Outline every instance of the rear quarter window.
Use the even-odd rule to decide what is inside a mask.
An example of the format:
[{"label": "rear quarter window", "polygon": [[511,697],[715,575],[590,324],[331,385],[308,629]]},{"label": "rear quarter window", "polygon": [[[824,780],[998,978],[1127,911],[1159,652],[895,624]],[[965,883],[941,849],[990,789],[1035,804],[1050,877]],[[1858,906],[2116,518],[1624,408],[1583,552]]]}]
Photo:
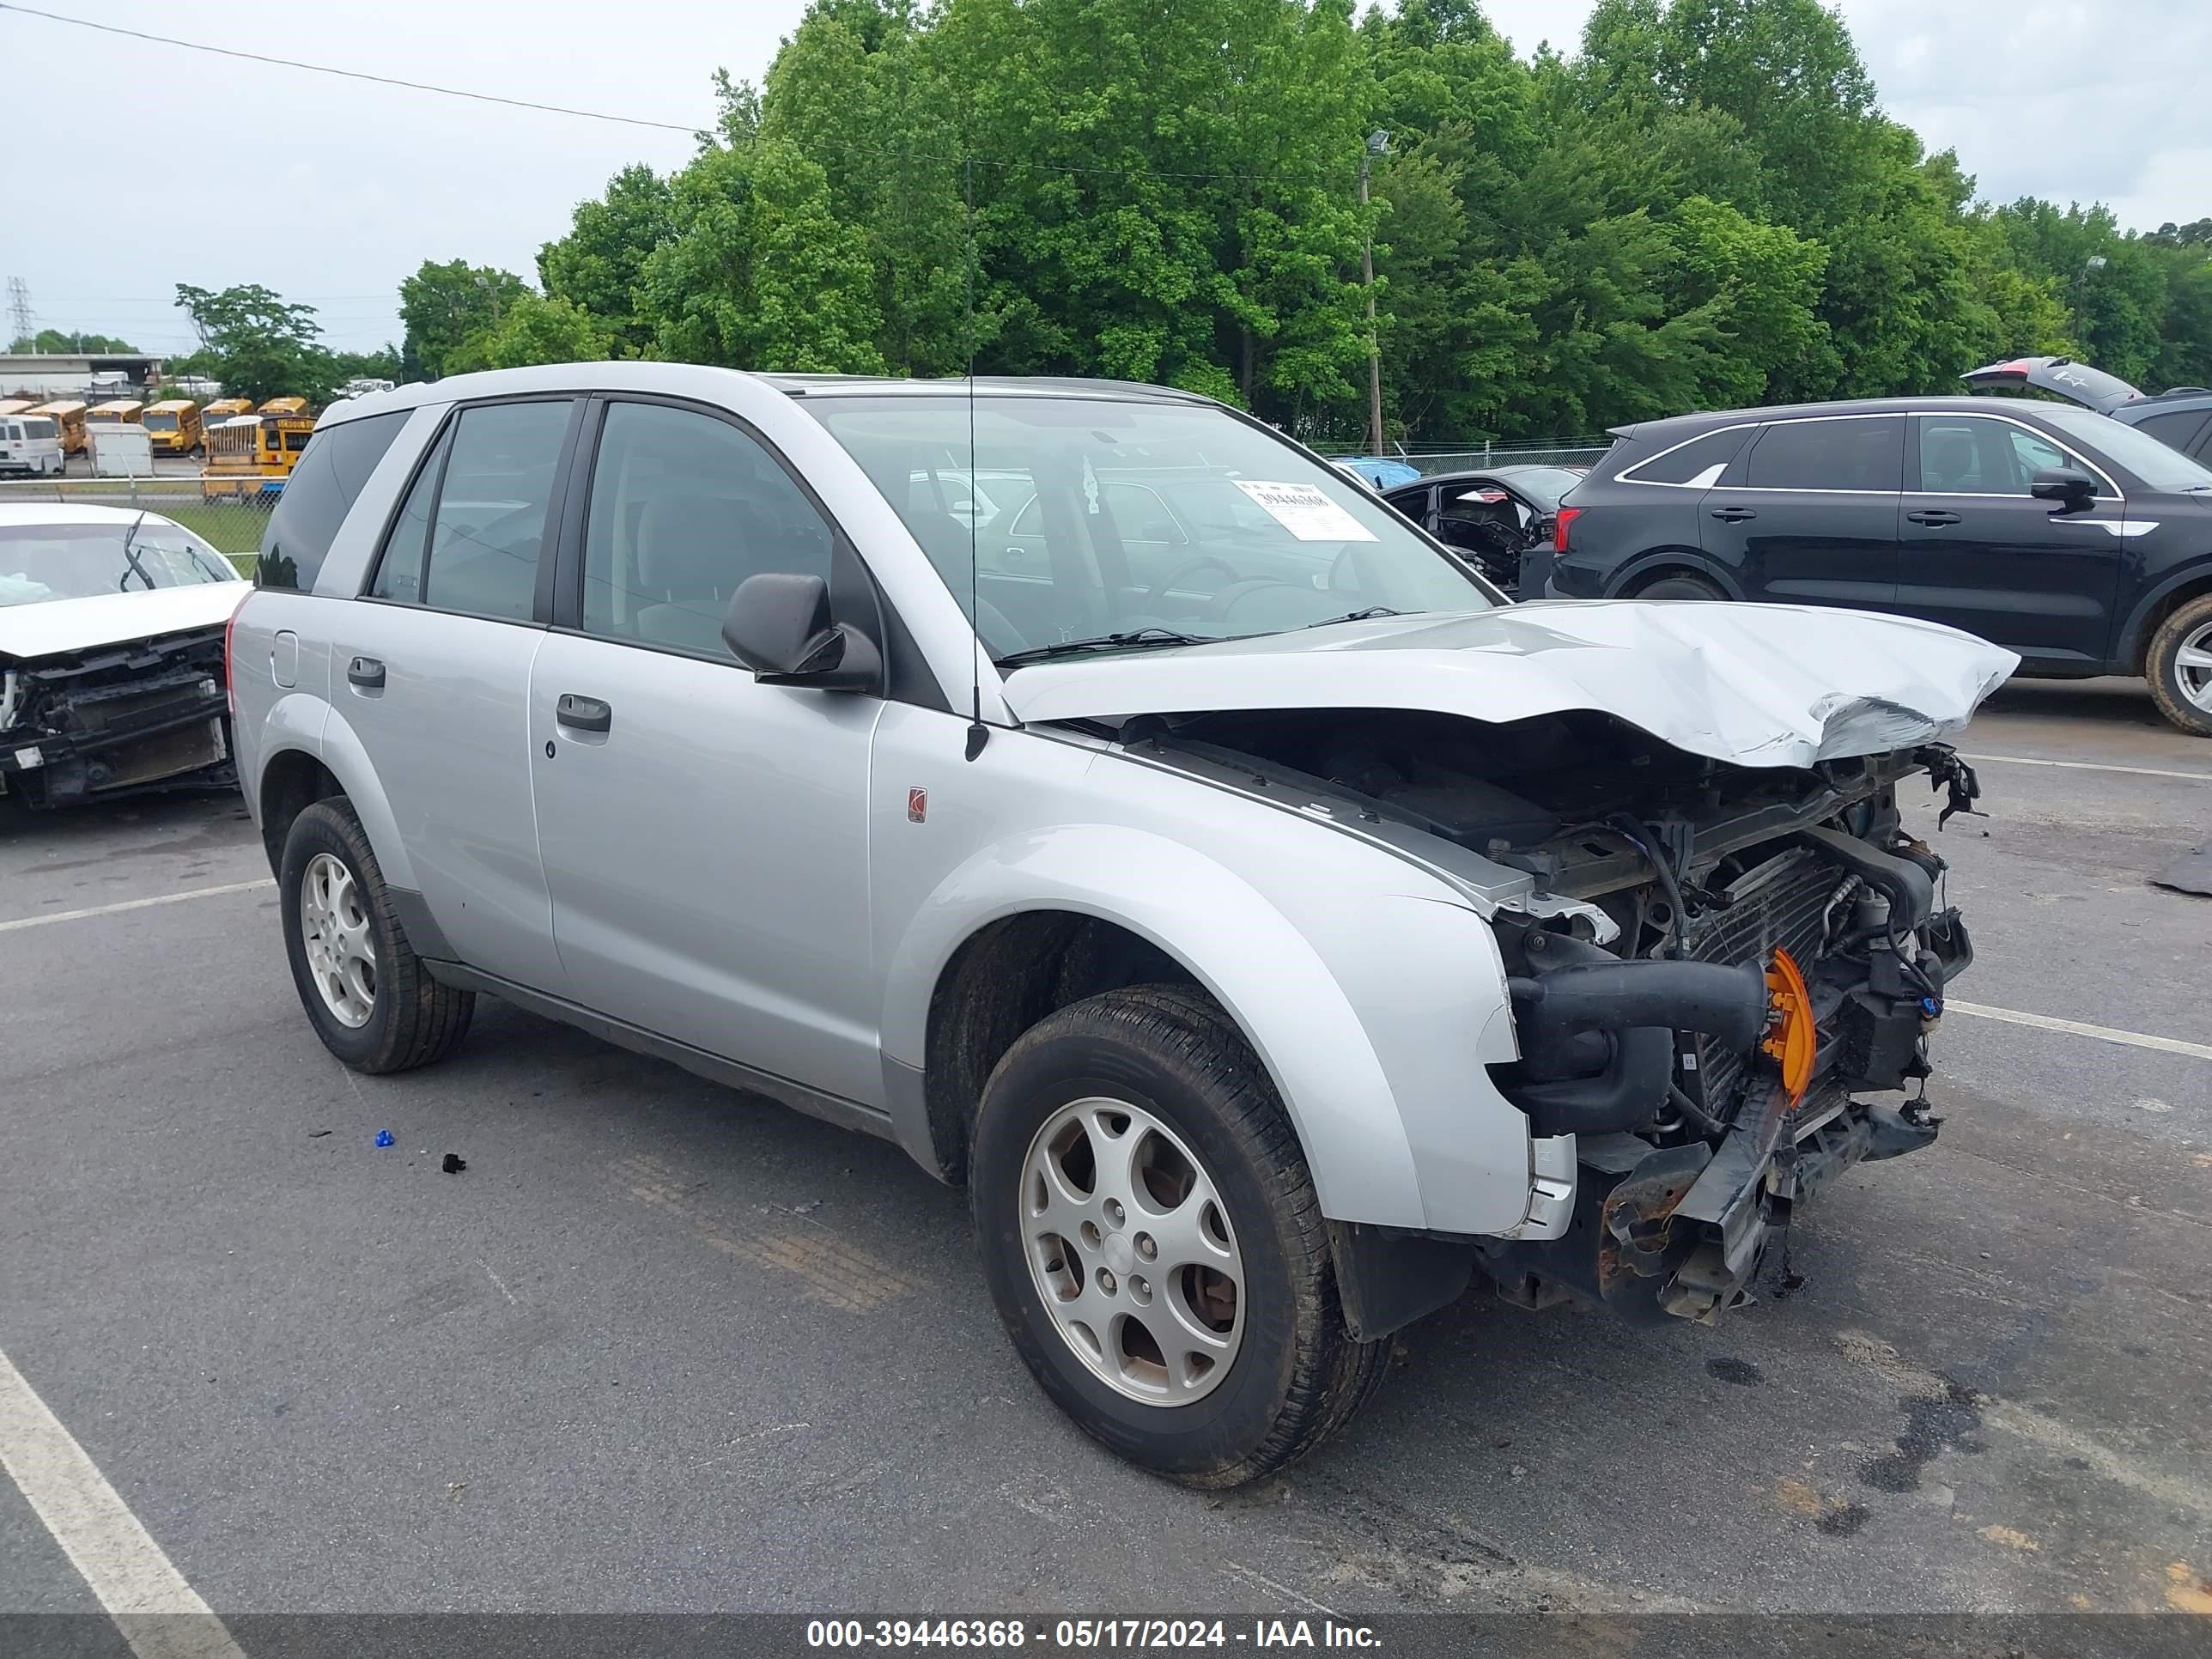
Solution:
[{"label": "rear quarter window", "polygon": [[331,544],[366,482],[412,412],[402,410],[330,426],[315,432],[283,489],[262,541],[254,580],[261,587],[296,591],[312,591]]},{"label": "rear quarter window", "polygon": [[1755,429],[1749,425],[1709,433],[1664,450],[1648,459],[1631,465],[1617,476],[1625,482],[1681,485],[1715,483]]}]

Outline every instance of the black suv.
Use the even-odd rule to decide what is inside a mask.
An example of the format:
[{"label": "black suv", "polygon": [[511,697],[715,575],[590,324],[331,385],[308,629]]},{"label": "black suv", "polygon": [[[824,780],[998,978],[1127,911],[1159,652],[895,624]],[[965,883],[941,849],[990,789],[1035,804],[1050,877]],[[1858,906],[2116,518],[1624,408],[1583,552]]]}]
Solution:
[{"label": "black suv", "polygon": [[1960,376],[1963,381],[1978,390],[2045,395],[2079,404],[2136,428],[2212,467],[2212,388],[2184,386],[2151,395],[2104,371],[2060,356],[2029,356],[1985,366]]},{"label": "black suv", "polygon": [[1900,613],[1951,624],[2021,653],[2025,673],[2044,676],[2145,675],[2162,714],[2186,732],[2212,737],[2212,471],[2134,426],[2083,408],[2025,400],[1941,397],[1860,401],[1686,416],[1615,429],[1615,444],[1559,510],[1549,568],[1523,574],[1528,597],[1764,599]]}]

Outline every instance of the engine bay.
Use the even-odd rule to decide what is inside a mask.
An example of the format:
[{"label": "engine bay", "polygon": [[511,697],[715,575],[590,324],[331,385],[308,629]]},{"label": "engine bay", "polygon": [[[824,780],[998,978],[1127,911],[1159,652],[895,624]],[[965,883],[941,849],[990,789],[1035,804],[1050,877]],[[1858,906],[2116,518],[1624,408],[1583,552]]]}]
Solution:
[{"label": "engine bay", "polygon": [[[1295,791],[1357,804],[1362,817],[1408,826],[1529,877],[1538,895],[1582,902],[1575,911],[1501,910],[1492,921],[1512,996],[1519,1059],[1488,1068],[1500,1094],[1528,1114],[1534,1137],[1573,1137],[1581,1169],[1577,1197],[1596,1237],[1499,1246],[1500,1280],[1540,1299],[1559,1289],[1665,1315],[1702,1317],[1738,1300],[1793,1201],[1862,1159],[1896,1156],[1933,1143],[1937,1122],[1924,1103],[1929,1047],[1948,981],[1972,962],[1972,945],[1957,910],[1939,904],[1944,861],[1901,826],[1898,787],[1919,775],[1951,796],[1942,816],[1971,809],[1978,784],[1954,751],[1941,744],[1796,768],[1751,768],[1686,754],[1608,714],[1581,710],[1501,725],[1419,711],[1323,709],[1148,717],[1121,730],[1124,743],[1212,763],[1287,803]],[[1895,1107],[1855,1097],[1920,1089]]]}]

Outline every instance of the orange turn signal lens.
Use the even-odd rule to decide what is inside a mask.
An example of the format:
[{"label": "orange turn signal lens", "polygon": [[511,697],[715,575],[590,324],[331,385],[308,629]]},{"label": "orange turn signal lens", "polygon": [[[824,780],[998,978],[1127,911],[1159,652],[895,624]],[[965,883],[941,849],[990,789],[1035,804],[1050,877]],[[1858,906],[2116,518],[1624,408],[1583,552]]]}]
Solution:
[{"label": "orange turn signal lens", "polygon": [[1801,1102],[1812,1079],[1817,1049],[1817,1029],[1809,994],[1801,969],[1787,951],[1777,947],[1765,976],[1770,995],[1767,1032],[1760,1045],[1763,1052],[1777,1061],[1793,1109]]}]

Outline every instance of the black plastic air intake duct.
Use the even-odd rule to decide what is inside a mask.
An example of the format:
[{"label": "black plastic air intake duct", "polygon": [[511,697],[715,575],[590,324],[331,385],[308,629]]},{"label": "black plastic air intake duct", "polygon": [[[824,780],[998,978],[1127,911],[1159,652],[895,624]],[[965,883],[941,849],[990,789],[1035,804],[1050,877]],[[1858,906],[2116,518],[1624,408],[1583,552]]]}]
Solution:
[{"label": "black plastic air intake duct", "polygon": [[1503,1094],[1529,1115],[1539,1134],[1601,1133],[1627,1130],[1650,1119],[1665,1101],[1673,1076],[1677,1030],[1703,1032],[1734,1049],[1749,1049],[1765,1028],[1768,995],[1762,963],[1730,966],[1687,960],[1623,960],[1588,942],[1553,934],[1531,933],[1525,950],[1533,974],[1509,979],[1522,1060],[1492,1071]]}]

